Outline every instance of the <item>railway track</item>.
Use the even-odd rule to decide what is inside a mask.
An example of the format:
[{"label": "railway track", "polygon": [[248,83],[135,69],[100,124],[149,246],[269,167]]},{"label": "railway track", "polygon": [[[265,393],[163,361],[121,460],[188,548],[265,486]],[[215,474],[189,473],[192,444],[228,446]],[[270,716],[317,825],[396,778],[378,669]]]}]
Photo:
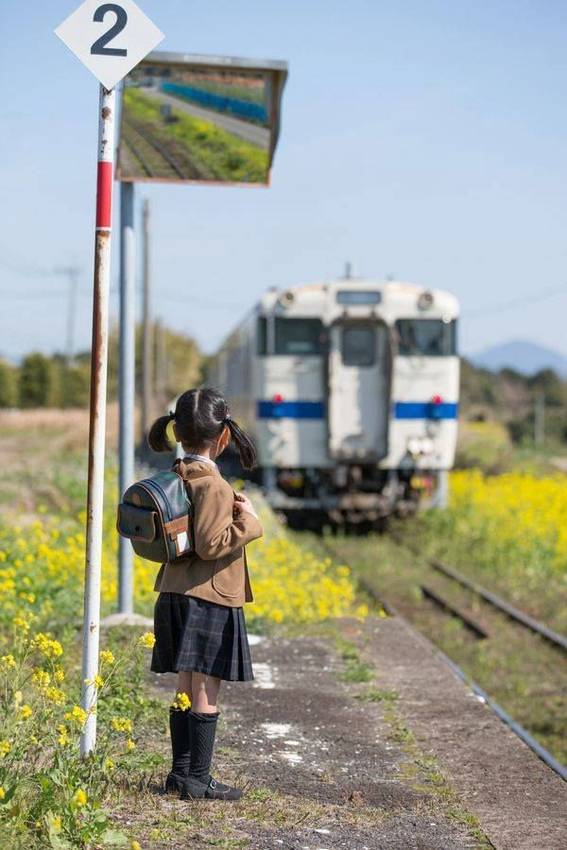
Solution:
[{"label": "railway track", "polygon": [[167,144],[153,136],[147,127],[136,122],[125,121],[123,132],[125,141],[130,154],[133,158],[137,160],[146,176],[151,178],[172,179],[189,179],[208,178],[212,175],[203,173],[190,158],[187,152],[174,142]]},{"label": "railway track", "polygon": [[431,567],[456,582],[481,598],[487,603],[505,614],[511,619],[520,624],[534,633],[538,634],[563,652],[567,652],[567,638],[551,629],[513,606],[500,597],[476,583],[471,581],[454,569],[435,559],[429,562]]},{"label": "railway track", "polygon": [[[501,597],[468,578],[454,568],[449,566],[437,559],[431,559],[426,563],[435,571],[451,581],[459,585],[488,605],[505,615],[511,620],[519,624],[533,633],[540,636],[557,649],[563,652],[567,652],[567,637],[555,631],[512,605]],[[423,593],[448,611],[452,606],[438,594],[429,595],[426,587],[422,586]],[[416,556],[420,554],[418,550],[396,535],[391,535],[397,544],[406,548]],[[461,617],[458,609],[454,609],[453,615],[461,619],[466,626],[466,617]],[[434,595],[437,595],[438,599],[434,599]]]},{"label": "railway track", "polygon": [[[402,610],[391,600],[389,592],[382,589],[374,580],[354,569],[353,572],[362,590],[390,615],[402,617],[434,644],[436,652],[458,677],[464,681],[480,699],[554,771],[567,782],[567,768],[522,725],[518,722],[463,669],[457,661],[441,649],[438,633],[440,629],[428,622],[429,628],[423,629],[423,618],[413,616],[415,612],[430,605],[430,618],[436,609],[443,616],[449,616],[460,621],[468,633],[476,640],[493,639],[492,647],[498,647],[505,638],[499,633],[505,618],[541,637],[556,651],[565,652],[566,638],[510,605],[504,600],[439,561],[424,564],[430,576],[440,575],[449,583],[445,591],[430,586],[424,574],[418,585],[421,595],[421,603],[415,601],[413,610],[407,603],[402,603]],[[456,603],[449,592],[453,584],[494,612],[488,619],[471,615],[469,607]],[[323,542],[323,548],[336,559],[342,556],[327,542]],[[506,679],[506,668],[502,667],[501,678]],[[404,547],[412,553],[412,546]],[[466,664],[467,651],[464,655]]]}]

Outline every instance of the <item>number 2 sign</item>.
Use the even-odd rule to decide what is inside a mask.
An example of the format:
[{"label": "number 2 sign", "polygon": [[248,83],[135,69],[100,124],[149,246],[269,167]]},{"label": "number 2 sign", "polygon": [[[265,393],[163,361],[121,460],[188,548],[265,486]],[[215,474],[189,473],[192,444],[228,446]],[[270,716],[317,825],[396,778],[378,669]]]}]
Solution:
[{"label": "number 2 sign", "polygon": [[132,0],[119,0],[119,2],[102,2],[102,0],[85,0],[54,32],[96,77],[105,88],[110,90],[162,40],[164,36],[160,31]]}]

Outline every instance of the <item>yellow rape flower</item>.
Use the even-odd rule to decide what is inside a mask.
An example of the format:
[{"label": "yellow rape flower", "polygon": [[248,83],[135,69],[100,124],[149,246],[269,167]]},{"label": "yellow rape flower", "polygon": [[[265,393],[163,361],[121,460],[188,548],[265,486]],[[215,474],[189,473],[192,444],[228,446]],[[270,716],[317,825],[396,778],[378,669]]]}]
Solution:
[{"label": "yellow rape flower", "polygon": [[24,704],[18,709],[20,715],[23,720],[28,719],[32,716],[33,712],[31,708],[28,704]]},{"label": "yellow rape flower", "polygon": [[128,739],[126,743],[126,751],[129,752],[133,751],[136,747],[135,743],[132,739]]},{"label": "yellow rape flower", "polygon": [[81,729],[87,721],[88,714],[81,706],[75,705],[72,710],[64,714],[65,720],[73,723]]},{"label": "yellow rape flower", "polygon": [[12,747],[9,741],[5,740],[0,740],[0,759],[2,759],[11,751]]},{"label": "yellow rape flower", "polygon": [[58,744],[61,746],[66,746],[70,741],[68,734],[67,726],[61,724],[57,726],[59,734],[58,739]]},{"label": "yellow rape flower", "polygon": [[115,731],[119,732],[132,733],[132,722],[130,719],[121,717],[115,717],[111,719],[111,723],[112,727]]},{"label": "yellow rape flower", "polygon": [[138,841],[134,840],[132,840],[130,846],[130,850],[142,850],[141,846]]},{"label": "yellow rape flower", "polygon": [[51,681],[51,677],[49,672],[36,668],[32,674],[32,681],[40,690],[44,691],[49,685]]},{"label": "yellow rape flower", "polygon": [[110,771],[114,769],[115,765],[114,761],[110,758],[106,758],[104,765],[107,770]]},{"label": "yellow rape flower", "polygon": [[32,647],[39,650],[47,659],[55,659],[63,654],[63,648],[59,641],[52,639],[49,635],[39,632],[34,638],[32,642]]},{"label": "yellow rape flower", "polygon": [[108,650],[102,650],[100,653],[100,659],[101,663],[105,663],[110,664],[114,663],[115,659],[114,655],[113,655],[112,651]]},{"label": "yellow rape flower", "polygon": [[100,674],[96,674],[93,678],[89,679],[84,679],[84,683],[87,685],[94,685],[97,689],[101,689],[104,684],[104,680]]},{"label": "yellow rape flower", "polygon": [[5,788],[2,786],[0,786],[0,800],[2,800],[5,798],[6,794]]},{"label": "yellow rape flower", "polygon": [[78,789],[73,796],[72,801],[75,807],[79,808],[84,807],[87,803],[87,796],[86,792],[82,789]]},{"label": "yellow rape flower", "polygon": [[16,662],[14,657],[11,653],[0,657],[0,667],[7,670],[16,667]]},{"label": "yellow rape flower", "polygon": [[65,679],[65,674],[66,676],[64,669],[60,667],[56,667],[54,671],[53,676],[54,680],[58,683],[62,683]]},{"label": "yellow rape flower", "polygon": [[151,632],[147,632],[139,637],[138,643],[145,648],[150,649],[155,645],[156,640],[155,635]]},{"label": "yellow rape flower", "polygon": [[179,710],[184,711],[188,710],[191,706],[191,701],[189,697],[186,693],[182,692],[177,692],[175,699],[172,703],[172,707]]},{"label": "yellow rape flower", "polygon": [[31,625],[31,621],[29,615],[27,618],[20,615],[15,616],[12,621],[15,628],[19,631],[26,633],[30,630]]},{"label": "yellow rape flower", "polygon": [[49,687],[45,689],[44,694],[47,700],[57,705],[61,705],[65,703],[66,699],[65,693],[61,690],[57,688],[53,687]]}]

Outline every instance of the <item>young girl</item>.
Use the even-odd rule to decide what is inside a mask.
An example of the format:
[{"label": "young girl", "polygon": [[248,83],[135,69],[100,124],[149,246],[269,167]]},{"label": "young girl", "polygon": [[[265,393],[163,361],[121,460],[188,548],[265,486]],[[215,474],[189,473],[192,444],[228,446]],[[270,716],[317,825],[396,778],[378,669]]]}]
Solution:
[{"label": "young girl", "polygon": [[216,781],[210,773],[218,715],[217,701],[221,680],[244,681],[254,679],[242,604],[253,600],[246,561],[245,544],[262,536],[263,530],[253,506],[246,496],[235,493],[221,476],[215,461],[232,440],[238,450],[243,468],[254,468],[257,457],[252,442],[231,417],[225,398],[213,388],[190,389],[179,397],[174,413],[159,418],[150,429],[148,441],[154,451],[170,450],[166,430],[172,420],[175,437],[182,445],[186,457],[175,462],[174,469],[184,478],[193,507],[194,552],[185,559],[161,566],[154,588],[159,593],[154,612],[156,641],[151,664],[152,672],[178,672],[178,692],[170,711],[170,727],[173,757],[172,768],[166,780],[167,793],[181,792],[181,797],[234,800],[242,797],[242,791]]}]

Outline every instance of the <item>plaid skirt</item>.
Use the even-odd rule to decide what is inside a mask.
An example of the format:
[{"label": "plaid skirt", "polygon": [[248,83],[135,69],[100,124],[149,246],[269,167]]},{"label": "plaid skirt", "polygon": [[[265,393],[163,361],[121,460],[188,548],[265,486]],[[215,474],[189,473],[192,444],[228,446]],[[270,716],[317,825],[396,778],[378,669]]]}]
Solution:
[{"label": "plaid skirt", "polygon": [[151,671],[158,673],[189,671],[201,672],[227,681],[248,681],[254,678],[243,609],[221,605],[179,593],[161,592],[156,601],[154,611],[154,630],[156,641],[152,652]]}]

